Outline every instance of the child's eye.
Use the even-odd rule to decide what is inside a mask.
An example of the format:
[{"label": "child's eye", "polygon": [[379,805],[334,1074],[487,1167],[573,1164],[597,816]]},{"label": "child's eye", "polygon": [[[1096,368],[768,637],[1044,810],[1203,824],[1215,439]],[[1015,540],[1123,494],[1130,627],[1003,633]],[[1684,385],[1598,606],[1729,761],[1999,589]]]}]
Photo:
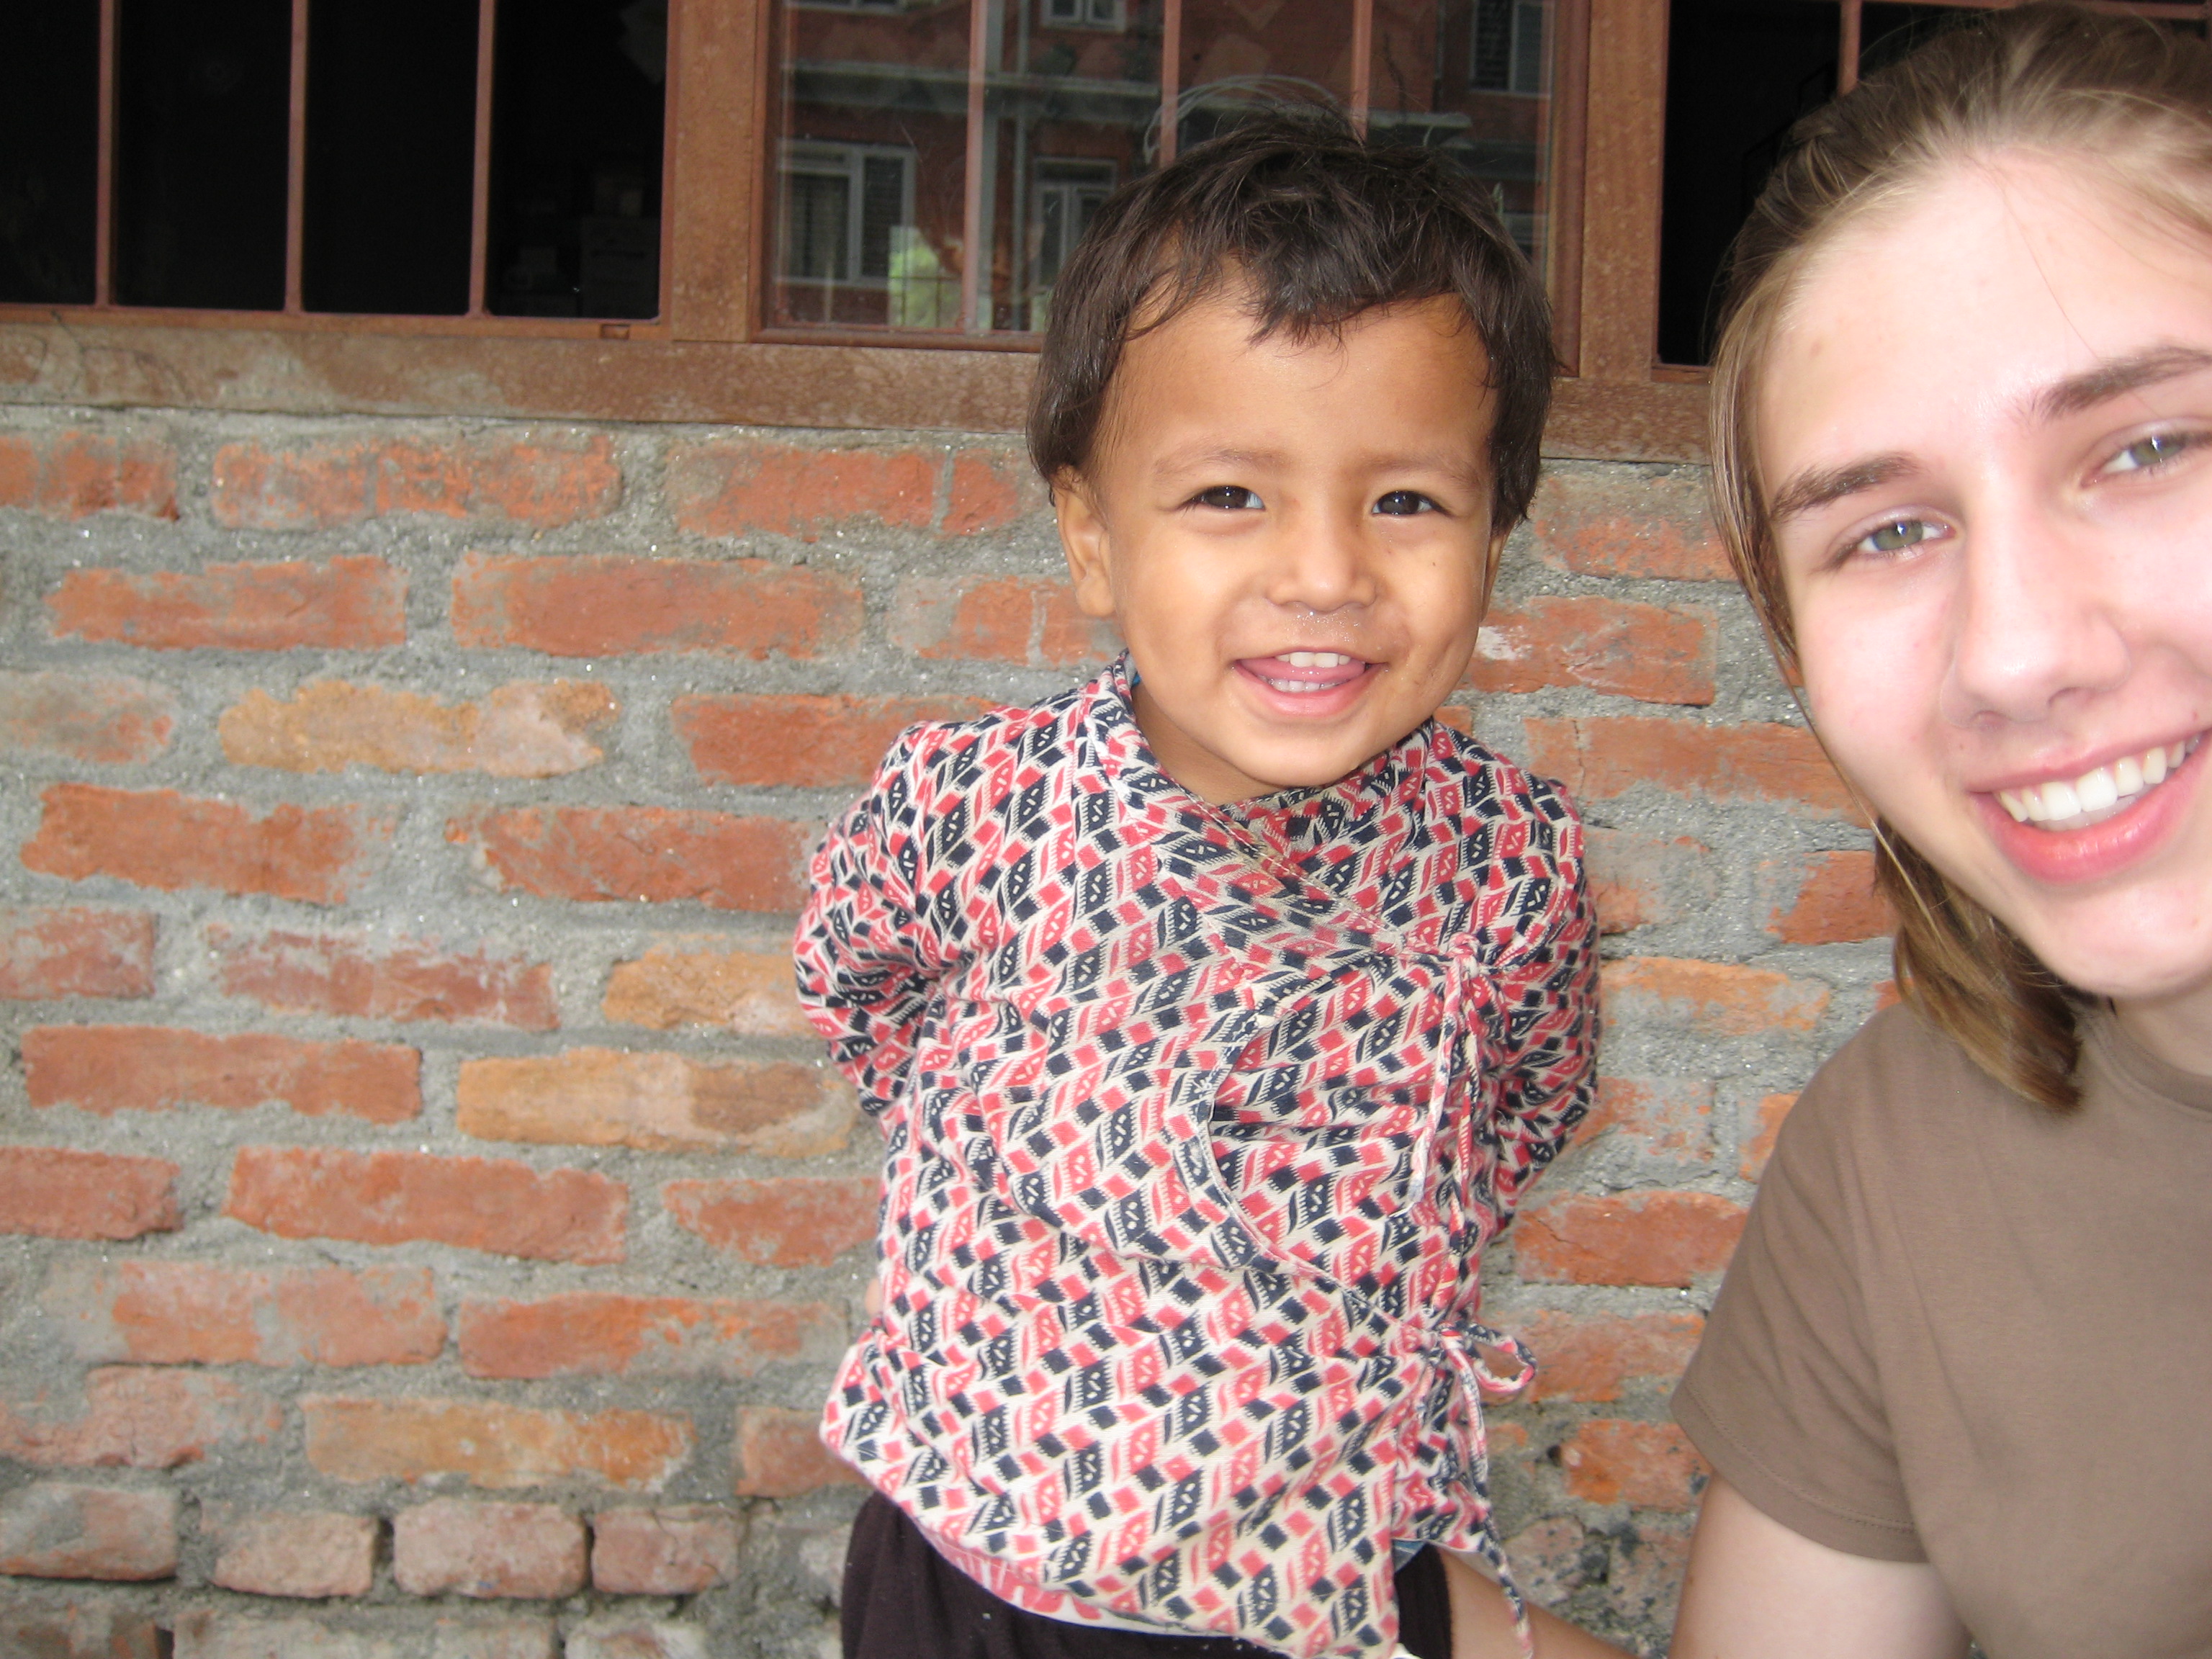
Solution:
[{"label": "child's eye", "polygon": [[1924,519],[1902,516],[1881,524],[1850,544],[1846,552],[1886,555],[1905,552],[1936,538],[1940,528]]},{"label": "child's eye", "polygon": [[2148,434],[2132,441],[2106,464],[2101,471],[2109,474],[2150,470],[2172,461],[2202,441],[2197,434],[2169,432]]},{"label": "child's eye", "polygon": [[1434,501],[1419,492],[1401,489],[1387,492],[1378,498],[1371,510],[1376,514],[1406,516],[1441,510]]},{"label": "child's eye", "polygon": [[1211,508],[1230,511],[1260,510],[1264,505],[1260,497],[1250,489],[1238,486],[1218,485],[1200,491],[1194,499],[1197,504]]}]

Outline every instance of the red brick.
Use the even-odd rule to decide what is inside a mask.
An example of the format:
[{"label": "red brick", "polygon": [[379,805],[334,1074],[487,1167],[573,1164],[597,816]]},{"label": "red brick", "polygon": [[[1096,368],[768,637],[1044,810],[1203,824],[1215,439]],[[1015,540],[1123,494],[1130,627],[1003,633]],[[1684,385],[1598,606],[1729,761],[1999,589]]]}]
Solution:
[{"label": "red brick", "polygon": [[953,456],[949,501],[941,532],[947,536],[964,536],[1005,526],[1049,506],[1046,489],[1024,455],[971,448],[958,452]]},{"label": "red brick", "polygon": [[643,1150],[731,1150],[785,1157],[814,1156],[843,1148],[857,1109],[854,1093],[835,1073],[820,1065],[746,1060],[707,1062],[675,1054],[580,1048],[553,1055],[472,1060],[462,1063],[458,1085],[458,1127],[477,1139],[537,1144],[624,1146]]},{"label": "red brick", "polygon": [[33,1107],[71,1106],[100,1115],[199,1105],[242,1110],[275,1102],[304,1115],[344,1115],[378,1123],[397,1123],[420,1115],[419,1053],[411,1048],[354,1041],[313,1042],[259,1032],[222,1036],[142,1025],[40,1027],[24,1033],[22,1048],[27,1097]]},{"label": "red brick", "polygon": [[1642,1154],[1686,1166],[1700,1166],[1710,1159],[1712,1144],[1711,1122],[1714,1093],[1711,1082],[1701,1079],[1601,1076],[1592,1110],[1577,1131],[1577,1140],[1589,1140],[1602,1134],[1632,1139]]},{"label": "red brick", "polygon": [[1610,469],[1601,471],[1548,471],[1540,487],[1529,515],[1540,558],[1557,568],[1584,575],[1728,580],[1733,573],[1707,514],[1703,472],[1626,473]]},{"label": "red brick", "polygon": [[750,1376],[764,1364],[834,1358],[843,1341],[843,1321],[824,1304],[632,1296],[597,1292],[575,1292],[530,1301],[468,1300],[459,1309],[459,1342],[463,1369],[473,1376],[532,1380],[562,1376],[612,1375]]},{"label": "red brick", "polygon": [[688,1025],[710,1026],[741,1035],[811,1038],[816,1034],[797,1000],[792,961],[788,954],[718,950],[687,951],[665,945],[654,947],[640,958],[615,963],[602,1006],[606,1018],[665,1031]]},{"label": "red brick", "polygon": [[981,699],[962,697],[879,697],[738,695],[678,697],[671,708],[676,734],[688,746],[694,766],[705,781],[742,786],[860,788],[868,783],[895,737],[916,721],[970,720],[991,706]]},{"label": "red brick", "polygon": [[161,1364],[355,1366],[428,1363],[441,1354],[447,1335],[429,1269],[420,1267],[310,1267],[262,1269],[191,1261],[126,1260],[112,1263],[72,1262],[54,1271],[41,1297],[49,1319],[80,1359]]},{"label": "red brick", "polygon": [[517,1257],[599,1264],[623,1261],[628,1191],[621,1183],[596,1174],[566,1168],[541,1173],[519,1162],[394,1152],[359,1153],[331,1149],[248,1146],[237,1153],[223,1213],[248,1225],[283,1237],[339,1238],[385,1245],[423,1241]]},{"label": "red brick", "polygon": [[1652,957],[1620,958],[1602,965],[1601,991],[1609,1022],[1650,1021],[1680,1025],[1710,1036],[1745,1036],[1771,1030],[1807,1031],[1815,1027],[1832,999],[1829,989],[1815,981],[1796,978],[1772,970],[1696,960]]},{"label": "red brick", "polygon": [[156,649],[285,650],[298,647],[376,649],[404,644],[406,576],[380,557],[341,555],[319,566],[303,562],[211,564],[192,571],[138,574],[106,568],[70,572],[46,601],[54,635]]},{"label": "red brick", "polygon": [[814,542],[833,526],[865,516],[896,527],[926,528],[933,518],[939,462],[918,449],[873,450],[812,448],[758,441],[717,441],[672,445],[667,463],[666,492],[671,513],[680,527],[695,535],[720,538],[766,532]]},{"label": "red brick", "polygon": [[1000,577],[960,581],[939,578],[917,578],[901,586],[890,628],[894,641],[927,659],[971,659],[1051,666],[1067,666],[1105,661],[1119,649],[1111,623],[1088,617],[1078,607],[1069,584],[1061,579]]},{"label": "red brick", "polygon": [[155,1231],[177,1231],[183,1224],[176,1186],[179,1166],[167,1160],[40,1146],[0,1146],[0,1233],[123,1241]]},{"label": "red brick", "polygon": [[1569,1495],[1598,1505],[1622,1503],[1641,1507],[1683,1511],[1693,1506],[1710,1470],[1680,1429],[1671,1424],[1597,1419],[1581,1423],[1561,1444],[1559,1455]]},{"label": "red brick", "polygon": [[219,1588],[252,1595],[303,1598],[363,1596],[372,1588],[379,1524],[374,1517],[335,1511],[258,1510],[234,1515],[210,1505],[203,1507],[203,1531],[214,1534],[218,1552],[209,1581]]},{"label": "red brick", "polygon": [[1756,1103],[1752,1135],[1744,1143],[1739,1165],[1739,1174],[1747,1181],[1759,1182],[1771,1155],[1782,1123],[1799,1097],[1795,1091],[1768,1093]]},{"label": "red brick", "polygon": [[707,1633],[701,1626],[651,1618],[633,1612],[618,1612],[592,1618],[572,1628],[564,1644],[565,1659],[711,1659]]},{"label": "red brick", "polygon": [[1553,686],[1578,686],[1650,702],[1704,706],[1714,701],[1713,648],[1710,618],[1699,613],[1597,597],[1535,598],[1523,607],[1494,609],[1484,621],[1467,682],[1484,693],[1530,692]]},{"label": "red brick", "polygon": [[0,1652],[24,1659],[168,1659],[168,1647],[162,1632],[142,1607],[117,1604],[104,1598],[51,1605],[0,1608]]},{"label": "red brick", "polygon": [[1814,854],[1786,913],[1778,905],[1771,914],[1769,926],[1785,944],[1810,945],[1858,941],[1885,936],[1895,930],[1896,915],[1875,888],[1875,858],[1870,852],[1841,851]]},{"label": "red brick", "polygon": [[400,1511],[394,1518],[393,1575],[401,1589],[419,1596],[453,1594],[478,1598],[555,1599],[582,1590],[586,1580],[586,1534],[581,1517],[554,1505],[438,1499]]},{"label": "red brick", "polygon": [[1516,1583],[1528,1600],[1540,1607],[1556,1607],[1591,1581],[1592,1573],[1588,1554],[1589,1534],[1580,1521],[1571,1516],[1551,1516],[1535,1522],[1503,1540],[1507,1559],[1512,1563]]},{"label": "red brick", "polygon": [[559,1016],[550,963],[479,951],[463,954],[413,942],[380,946],[359,939],[274,932],[239,939],[218,925],[208,930],[224,994],[251,998],[275,1012],[398,1021],[486,1024],[543,1031],[558,1026]]},{"label": "red brick", "polygon": [[0,909],[0,1000],[33,1000],[69,997],[145,998],[153,993],[156,922],[149,913],[82,908],[40,907]]},{"label": "red brick", "polygon": [[791,1176],[764,1180],[738,1178],[673,1180],[662,1188],[663,1204],[677,1223],[716,1248],[730,1250],[749,1263],[783,1267],[826,1266],[847,1251],[874,1240],[881,1187],[875,1177]]},{"label": "red brick", "polygon": [[1687,1287],[1695,1278],[1724,1269],[1740,1236],[1746,1213],[1743,1206],[1707,1193],[1660,1191],[1624,1193],[1606,1196],[1565,1194],[1524,1208],[1514,1227],[1517,1273],[1525,1280]]},{"label": "red brick", "polygon": [[1680,1376],[1697,1346],[1704,1328],[1703,1316],[1693,1312],[1581,1317],[1546,1310],[1523,1323],[1518,1333],[1538,1358],[1538,1371],[1529,1399],[1608,1403],[1618,1401],[1624,1385],[1634,1377],[1670,1383]]},{"label": "red brick", "polygon": [[60,783],[45,790],[40,828],[20,852],[24,868],[75,880],[104,875],[165,890],[200,888],[329,905],[344,904],[387,851],[397,823],[397,816],[351,806],[307,808],[285,804],[262,816],[229,802],[187,797],[171,791],[138,792]]},{"label": "red brick", "polygon": [[453,629],[457,643],[471,648],[518,647],[562,657],[591,657],[643,653],[707,651],[763,659],[772,654],[806,659],[854,641],[862,627],[865,601],[858,581],[802,566],[786,566],[757,560],[690,561],[617,556],[514,556],[473,553],[465,556],[453,582]]},{"label": "red brick", "polygon": [[696,1594],[732,1581],[736,1577],[741,1539],[738,1518],[729,1510],[714,1506],[696,1505],[669,1508],[626,1508],[600,1511],[592,1517],[592,1540],[591,1562],[593,1587],[605,1594],[678,1595]]},{"label": "red brick", "polygon": [[234,763],[301,773],[342,771],[355,766],[401,774],[479,773],[495,776],[537,778],[568,775],[601,763],[605,754],[591,737],[611,725],[620,712],[616,699],[602,687],[590,683],[512,684],[496,688],[479,702],[449,704],[412,692],[325,679],[302,687],[289,702],[257,690],[223,713],[218,726],[226,758]]},{"label": "red brick", "polygon": [[774,912],[795,911],[804,894],[803,863],[818,834],[815,827],[783,819],[666,808],[520,807],[484,811],[449,822],[447,838],[456,843],[473,842],[498,887],[580,902],[700,902],[715,908]]},{"label": "red brick", "polygon": [[214,458],[211,506],[216,520],[228,527],[271,530],[327,529],[389,514],[419,514],[544,529],[605,516],[620,503],[623,483],[609,438],[598,434],[580,444],[496,441],[322,442],[274,452],[252,442],[225,445]]},{"label": "red brick", "polygon": [[173,1490],[118,1490],[61,1482],[40,1482],[0,1495],[0,1573],[27,1577],[149,1582],[174,1577],[178,1563],[177,1528],[180,1503]]},{"label": "red brick", "polygon": [[158,1470],[200,1461],[216,1446],[270,1442],[283,1427],[283,1408],[267,1395],[198,1370],[118,1366],[96,1369],[85,1375],[82,1409],[73,1415],[43,1397],[25,1406],[0,1402],[0,1456],[40,1467],[129,1467]]},{"label": "red brick", "polygon": [[100,763],[122,763],[148,761],[166,750],[174,729],[179,706],[168,689],[132,677],[0,671],[0,754]]},{"label": "red brick", "polygon": [[623,1490],[655,1491],[684,1467],[692,1450],[693,1435],[688,1419],[633,1410],[605,1410],[593,1413],[532,1409],[490,1401],[434,1398],[380,1400],[310,1395],[300,1399],[307,1462],[325,1476],[355,1482],[459,1477],[483,1488],[507,1489],[585,1479]]},{"label": "red brick", "polygon": [[740,1407],[737,1417],[735,1492],[740,1497],[793,1498],[830,1485],[861,1483],[860,1475],[823,1446],[818,1436],[819,1413],[769,1406]]},{"label": "red brick", "polygon": [[1717,874],[1709,848],[1688,836],[1665,840],[1611,829],[1591,828],[1587,832],[1587,872],[1601,932],[1609,934],[1678,921],[1707,912],[1718,897]]},{"label": "red brick", "polygon": [[1579,800],[1613,799],[1644,783],[1673,793],[1722,801],[1780,804],[1815,817],[1851,817],[1856,811],[1852,797],[1809,731],[1780,724],[1711,725],[1665,718],[1622,717],[1528,720],[1528,763],[1534,772],[1560,780]]},{"label": "red brick", "polygon": [[371,1630],[339,1626],[305,1616],[272,1618],[246,1615],[211,1607],[187,1607],[173,1613],[174,1659],[397,1659],[393,1644]]},{"label": "red brick", "polygon": [[104,511],[121,511],[160,520],[176,520],[176,453],[169,444],[151,439],[121,441],[97,433],[63,431],[46,434],[0,436],[0,507],[15,507],[51,518],[80,520]]},{"label": "red brick", "polygon": [[1656,1628],[1672,1628],[1681,1589],[1686,1577],[1691,1540],[1690,1531],[1654,1525],[1648,1510],[1631,1531],[1618,1534],[1606,1578],[1608,1604],[1624,1619],[1648,1620]]}]

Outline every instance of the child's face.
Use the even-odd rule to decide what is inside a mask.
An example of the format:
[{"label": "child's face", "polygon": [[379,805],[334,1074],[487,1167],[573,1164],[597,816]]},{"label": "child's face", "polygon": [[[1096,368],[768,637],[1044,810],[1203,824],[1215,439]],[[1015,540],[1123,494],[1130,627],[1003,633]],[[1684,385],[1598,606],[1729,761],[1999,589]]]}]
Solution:
[{"label": "child's face", "polygon": [[1811,266],[1759,383],[1759,449],[1812,714],[1838,764],[1911,844],[2014,929],[2043,961],[2073,984],[2129,1003],[2194,998],[2196,1030],[2212,1006],[2212,812],[2202,738],[2212,721],[2212,268],[2201,245],[2115,203],[2110,186],[2047,161],[2013,158],[1959,170],[1900,216],[1845,232]]},{"label": "child's face", "polygon": [[1419,726],[1460,682],[1474,650],[1502,537],[1492,532],[1487,354],[1451,297],[1376,310],[1302,345],[1280,334],[1256,343],[1239,293],[1206,301],[1128,344],[1114,378],[1091,468],[1058,489],[1060,533],[1083,610],[1117,623],[1137,671],[1136,718],[1163,769],[1193,793],[1218,803],[1343,777]]}]

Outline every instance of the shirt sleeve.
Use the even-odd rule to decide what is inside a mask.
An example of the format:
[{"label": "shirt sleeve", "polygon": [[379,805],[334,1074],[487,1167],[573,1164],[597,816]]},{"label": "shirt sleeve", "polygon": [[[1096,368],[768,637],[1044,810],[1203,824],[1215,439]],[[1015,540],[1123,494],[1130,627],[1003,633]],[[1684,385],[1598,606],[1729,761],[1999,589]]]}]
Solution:
[{"label": "shirt sleeve", "polygon": [[1923,1562],[1885,1406],[1864,1297],[1865,1274],[1857,1238],[1864,1211],[1851,1200],[1856,1170],[1848,1138],[1851,1091],[1837,1079],[1849,1070],[1848,1050],[1809,1085],[1786,1121],[1698,1349],[1672,1401],[1674,1417],[1717,1473],[1760,1510],[1801,1535],[1852,1555],[1898,1562]]},{"label": "shirt sleeve", "polygon": [[809,866],[809,895],[795,930],[793,950],[798,994],[810,1020],[829,1044],[832,1060],[859,1090],[864,1108],[875,1114],[892,1103],[911,1066],[920,1026],[935,981],[946,966],[940,943],[915,903],[924,837],[919,830],[915,757],[921,727],[895,742],[867,794],[830,827]]},{"label": "shirt sleeve", "polygon": [[1488,1061],[1492,1076],[1488,1132],[1498,1139],[1493,1190],[1500,1221],[1510,1217],[1525,1191],[1555,1155],[1570,1131],[1587,1114],[1595,1085],[1598,1032],[1597,925],[1583,871],[1582,825],[1564,795],[1540,786],[1559,823],[1557,880],[1526,941],[1496,968],[1492,986]]}]

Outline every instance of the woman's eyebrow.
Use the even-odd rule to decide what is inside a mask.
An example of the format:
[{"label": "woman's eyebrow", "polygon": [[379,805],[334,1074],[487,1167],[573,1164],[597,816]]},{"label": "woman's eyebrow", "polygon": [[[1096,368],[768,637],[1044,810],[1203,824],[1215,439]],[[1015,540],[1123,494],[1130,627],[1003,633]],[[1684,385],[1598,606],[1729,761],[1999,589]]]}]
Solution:
[{"label": "woman's eyebrow", "polygon": [[2212,368],[2212,351],[2171,344],[2101,362],[2089,369],[2052,383],[2033,394],[2027,402],[2027,415],[2032,422],[2049,422],[2078,413],[2129,392]]},{"label": "woman's eyebrow", "polygon": [[1770,510],[1771,521],[1779,524],[1820,508],[1849,495],[1874,488],[1920,471],[1917,462],[1903,453],[1892,453],[1860,459],[1838,466],[1807,468],[1792,476],[1776,495]]}]

